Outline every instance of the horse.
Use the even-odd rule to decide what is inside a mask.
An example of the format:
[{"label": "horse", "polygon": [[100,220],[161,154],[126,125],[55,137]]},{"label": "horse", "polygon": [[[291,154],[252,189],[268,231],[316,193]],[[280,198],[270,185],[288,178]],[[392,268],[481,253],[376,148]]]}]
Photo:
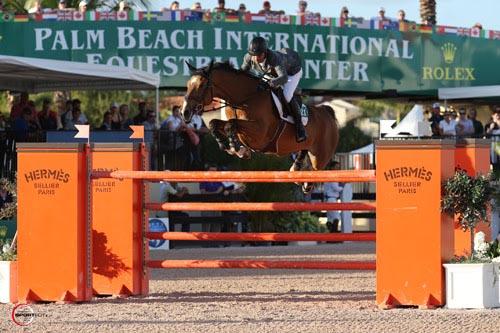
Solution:
[{"label": "horse", "polygon": [[[182,116],[187,124],[195,113],[212,111],[206,107],[211,106],[215,98],[222,100],[227,120],[214,119],[210,121],[209,128],[221,149],[242,158],[250,158],[251,151],[283,156],[298,153],[289,171],[297,171],[306,169],[319,170],[325,169],[332,159],[339,140],[338,123],[333,109],[328,105],[309,106],[309,116],[306,128],[308,139],[298,144],[295,139],[295,126],[281,119],[274,104],[270,89],[262,89],[263,82],[262,78],[249,72],[234,68],[229,62],[215,62],[211,61],[209,65],[198,69],[187,63],[191,76],[187,83],[187,90],[181,110]],[[313,188],[310,184],[303,184],[303,191],[308,192]],[[307,156],[310,161],[305,161]]]}]

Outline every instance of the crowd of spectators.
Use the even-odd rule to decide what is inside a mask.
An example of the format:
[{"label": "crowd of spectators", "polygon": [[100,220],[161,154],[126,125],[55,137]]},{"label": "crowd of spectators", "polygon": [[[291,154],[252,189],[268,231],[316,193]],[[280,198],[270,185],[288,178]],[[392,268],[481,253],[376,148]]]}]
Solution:
[{"label": "crowd of spectators", "polygon": [[473,108],[466,109],[465,107],[459,107],[457,112],[453,106],[447,107],[446,108],[437,103],[433,103],[431,110],[427,112],[429,121],[431,122],[432,135],[437,137],[448,136],[475,137],[491,136],[500,135],[500,106],[493,106],[490,121],[484,126],[477,118],[477,111]]},{"label": "crowd of spectators", "polygon": [[[67,10],[78,11],[84,14],[87,11],[90,4],[90,0],[81,0],[78,4],[77,8],[69,8],[67,0],[57,0],[57,8],[43,8],[41,0],[36,0],[28,11],[29,14],[40,14],[46,11],[58,10],[65,11]],[[229,8],[225,7],[225,0],[218,0],[218,5],[212,11],[216,13],[224,13],[228,15],[243,15],[249,12],[245,4],[241,3],[237,9]],[[205,12],[211,10],[202,7],[201,2],[195,2],[189,7],[183,7],[179,1],[173,1],[169,7],[164,7],[160,9],[161,11],[170,10],[188,10]],[[405,11],[401,9],[396,13],[396,17],[392,18],[385,15],[385,10],[382,6],[379,10],[378,15],[372,18],[378,20],[400,22],[408,22]],[[263,1],[262,8],[256,14],[269,15],[285,14],[285,10],[276,10],[272,8],[270,0]],[[306,0],[299,0],[296,13],[290,13],[298,16],[311,15],[315,15],[320,16],[320,13],[314,13],[307,10],[308,4]],[[110,10],[114,11],[128,11],[133,9],[127,0],[121,0]],[[350,16],[348,8],[344,6],[341,9],[339,17],[344,19],[355,18]],[[429,17],[420,22],[425,25],[431,25],[435,18]],[[481,23],[476,23],[473,28],[483,29]],[[111,8],[103,7],[97,10],[107,11]],[[3,2],[0,2],[0,11],[3,11]]]}]

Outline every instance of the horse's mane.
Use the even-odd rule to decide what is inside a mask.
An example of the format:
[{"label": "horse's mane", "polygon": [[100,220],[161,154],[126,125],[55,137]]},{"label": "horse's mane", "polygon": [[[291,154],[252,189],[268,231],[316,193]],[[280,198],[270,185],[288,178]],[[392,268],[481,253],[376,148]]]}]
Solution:
[{"label": "horse's mane", "polygon": [[[250,78],[257,79],[261,79],[260,77],[248,71],[245,71],[234,67],[232,63],[228,60],[221,62],[214,62],[212,65],[211,70],[221,70],[226,72],[230,72],[234,73],[238,75],[244,75]],[[206,76],[208,73],[210,65],[207,65],[207,66],[197,69],[195,73],[193,74],[203,75],[201,76]]]}]

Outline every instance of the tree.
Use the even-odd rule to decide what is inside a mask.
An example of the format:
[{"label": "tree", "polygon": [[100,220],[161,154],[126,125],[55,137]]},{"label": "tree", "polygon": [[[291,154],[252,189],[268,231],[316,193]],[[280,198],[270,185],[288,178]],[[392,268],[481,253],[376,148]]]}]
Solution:
[{"label": "tree", "polygon": [[436,18],[436,0],[420,0],[420,10],[421,22],[427,22],[432,25],[435,25],[437,21]]}]

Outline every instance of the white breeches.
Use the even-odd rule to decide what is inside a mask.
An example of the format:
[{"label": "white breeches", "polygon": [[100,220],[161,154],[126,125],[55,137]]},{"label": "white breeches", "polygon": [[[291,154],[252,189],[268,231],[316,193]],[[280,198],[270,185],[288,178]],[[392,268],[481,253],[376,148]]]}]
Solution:
[{"label": "white breeches", "polygon": [[283,88],[284,98],[285,96],[287,102],[290,102],[302,76],[302,68],[299,72],[294,75],[290,76],[288,76],[288,82],[284,84]]}]

